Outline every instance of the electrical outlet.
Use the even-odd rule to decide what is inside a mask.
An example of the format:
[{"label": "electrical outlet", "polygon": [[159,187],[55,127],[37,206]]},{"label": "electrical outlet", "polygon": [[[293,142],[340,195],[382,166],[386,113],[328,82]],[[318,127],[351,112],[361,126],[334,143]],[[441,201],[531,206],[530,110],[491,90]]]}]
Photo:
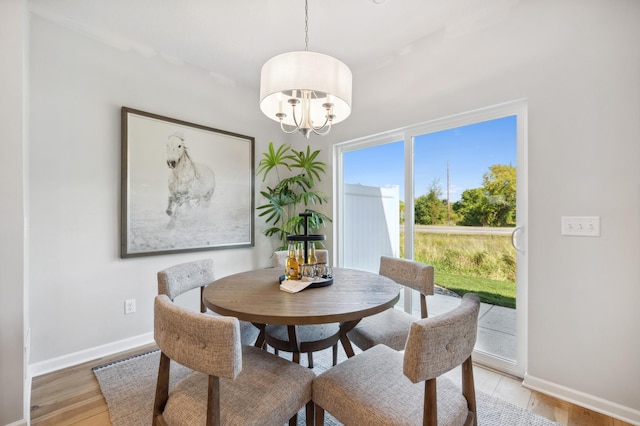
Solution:
[{"label": "electrical outlet", "polygon": [[586,217],[567,217],[563,216],[561,219],[561,235],[577,236],[600,237],[600,216]]},{"label": "electrical outlet", "polygon": [[125,301],[125,314],[131,314],[136,312],[136,300],[134,299],[129,299]]}]

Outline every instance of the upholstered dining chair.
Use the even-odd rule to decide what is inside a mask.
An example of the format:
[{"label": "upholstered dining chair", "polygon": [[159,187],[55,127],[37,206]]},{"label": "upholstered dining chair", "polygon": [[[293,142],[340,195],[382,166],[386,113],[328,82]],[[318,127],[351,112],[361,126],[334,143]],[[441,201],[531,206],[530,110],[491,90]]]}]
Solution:
[{"label": "upholstered dining chair", "polygon": [[[176,304],[165,294],[156,296],[154,304],[154,337],[161,351],[153,414],[153,425],[281,425],[289,421],[289,425],[297,425],[297,412],[306,406],[306,425],[313,425],[313,403],[311,399],[312,384],[315,374],[308,369],[255,347],[241,344],[239,321],[236,317],[214,316],[189,310]],[[195,371],[180,381],[169,392],[169,377],[172,360]]]},{"label": "upholstered dining chair", "polygon": [[[203,302],[202,294],[205,286],[211,283],[215,280],[214,263],[212,259],[203,259],[175,265],[160,271],[157,274],[158,288],[158,294],[166,294],[172,301],[180,295],[197,288],[200,288],[200,312],[207,312],[213,315],[219,315],[215,313],[207,310]],[[240,321],[241,335],[241,343],[247,345],[252,345],[255,341],[259,333],[258,328],[245,321]]]},{"label": "upholstered dining chair", "polygon": [[[480,300],[476,294],[466,293],[459,306],[446,313],[433,317],[416,320],[411,326],[404,353],[380,344],[349,359],[317,376],[313,385],[313,399],[316,405],[315,425],[323,425],[325,410],[345,425],[477,425],[475,391],[471,356],[476,340]],[[462,389],[443,375],[461,364]]]},{"label": "upholstered dining chair", "polygon": [[[269,346],[273,347],[276,353],[281,350],[292,353],[293,361],[299,363],[300,353],[307,353],[308,364],[309,368],[313,368],[313,352],[325,349],[329,347],[333,347],[333,365],[337,364],[338,342],[337,334],[339,330],[339,323],[310,325],[295,326],[295,336],[290,336],[288,327],[284,325],[267,325],[265,329],[265,343]],[[288,251],[276,251],[273,256],[274,258],[274,268],[281,268],[284,272]],[[328,257],[328,251],[323,249],[318,249],[314,252],[318,263],[327,263]]]},{"label": "upholstered dining chair", "polygon": [[[380,343],[384,344],[396,350],[402,350],[406,342],[411,324],[418,318],[399,309],[391,308],[384,312],[364,318],[359,324],[348,333],[349,340],[361,349],[366,350]],[[434,266],[411,260],[382,256],[380,262],[379,274],[387,277],[402,285],[418,291],[420,296],[421,318],[428,318],[426,295],[434,295]]]}]

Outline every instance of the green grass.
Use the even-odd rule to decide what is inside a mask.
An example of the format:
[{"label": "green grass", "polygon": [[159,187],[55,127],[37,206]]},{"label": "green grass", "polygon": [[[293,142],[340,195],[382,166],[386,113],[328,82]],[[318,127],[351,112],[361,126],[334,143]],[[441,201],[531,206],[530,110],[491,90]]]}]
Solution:
[{"label": "green grass", "polygon": [[[483,302],[506,307],[515,308],[516,302],[516,287],[515,283],[516,265],[515,252],[511,245],[510,236],[498,235],[469,235],[416,232],[414,236],[414,251],[416,260],[434,265],[435,269],[435,281],[437,285],[444,287],[461,295],[468,292],[477,293]],[[401,248],[404,243],[404,234],[401,234]]]},{"label": "green grass", "polygon": [[476,293],[483,302],[495,305],[507,307],[515,309],[516,305],[515,283],[511,282],[494,280],[487,278],[459,275],[442,272],[440,272],[436,266],[435,271],[435,281],[436,285],[447,288],[461,296],[468,292]]}]

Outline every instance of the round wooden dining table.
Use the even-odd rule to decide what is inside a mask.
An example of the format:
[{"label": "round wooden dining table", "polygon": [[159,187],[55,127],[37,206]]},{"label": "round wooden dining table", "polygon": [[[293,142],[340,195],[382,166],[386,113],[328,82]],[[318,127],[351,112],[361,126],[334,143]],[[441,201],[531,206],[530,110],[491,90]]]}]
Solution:
[{"label": "round wooden dining table", "polygon": [[333,284],[321,287],[307,288],[297,293],[290,293],[280,290],[279,278],[283,271],[275,268],[268,268],[239,273],[218,279],[207,286],[203,293],[203,301],[206,307],[219,314],[236,317],[240,320],[249,321],[261,330],[255,345],[261,348],[264,342],[266,324],[278,324],[290,326],[317,324],[340,323],[338,336],[348,357],[354,356],[354,352],[347,334],[362,318],[379,313],[394,306],[399,299],[401,287],[391,279],[371,272],[341,268],[333,268]]}]

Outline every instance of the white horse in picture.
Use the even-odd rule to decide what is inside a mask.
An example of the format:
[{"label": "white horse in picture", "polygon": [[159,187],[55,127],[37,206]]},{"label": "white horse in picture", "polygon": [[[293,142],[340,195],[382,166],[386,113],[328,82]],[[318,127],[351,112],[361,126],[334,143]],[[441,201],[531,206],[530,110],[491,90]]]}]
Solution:
[{"label": "white horse in picture", "polygon": [[177,133],[169,136],[167,144],[167,164],[170,170],[168,181],[169,196],[166,212],[171,218],[167,228],[174,228],[182,206],[186,204],[187,207],[208,207],[215,190],[215,176],[212,169],[203,164],[193,162],[188,153],[183,134]]}]

